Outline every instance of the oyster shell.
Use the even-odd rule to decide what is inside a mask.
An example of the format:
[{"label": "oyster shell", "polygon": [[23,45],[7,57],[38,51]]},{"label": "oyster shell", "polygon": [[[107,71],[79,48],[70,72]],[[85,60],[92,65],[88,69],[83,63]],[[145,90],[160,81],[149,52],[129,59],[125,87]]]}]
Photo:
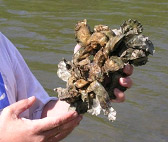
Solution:
[{"label": "oyster shell", "polygon": [[146,37],[142,33],[143,29],[141,24],[136,20],[129,19],[129,20],[124,22],[119,29],[111,29],[105,25],[96,25],[93,31],[91,31],[86,19],[78,22],[75,27],[75,35],[77,43],[82,47],[75,53],[71,61],[66,61],[64,58],[58,65],[58,69],[57,74],[63,81],[67,82],[66,88],[56,88],[58,95],[59,99],[67,101],[71,105],[70,108],[76,110],[79,114],[83,113],[88,112],[94,115],[98,115],[102,110],[108,119],[112,121],[116,119],[116,111],[112,108],[112,104],[110,100],[115,98],[114,92],[114,88],[118,88],[123,91],[127,89],[119,85],[118,80],[121,77],[126,76],[122,70],[125,64],[132,64],[138,66],[146,64],[148,60],[148,55],[154,53],[154,48],[152,42]]}]

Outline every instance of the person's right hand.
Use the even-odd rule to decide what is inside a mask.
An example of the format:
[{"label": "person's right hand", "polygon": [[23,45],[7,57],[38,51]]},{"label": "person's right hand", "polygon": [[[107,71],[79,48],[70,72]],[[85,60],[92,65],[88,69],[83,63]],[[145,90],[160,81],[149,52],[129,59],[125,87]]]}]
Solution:
[{"label": "person's right hand", "polygon": [[0,142],[13,142],[11,141],[18,142],[49,142],[54,137],[60,134],[61,129],[66,129],[66,128],[69,123],[73,124],[74,127],[76,127],[80,121],[76,112],[67,112],[66,114],[56,117],[46,117],[42,119],[32,120],[31,120],[24,118],[20,118],[19,115],[24,111],[32,106],[35,101],[35,97],[31,97],[31,98],[19,101],[5,108],[2,112],[0,116]]}]

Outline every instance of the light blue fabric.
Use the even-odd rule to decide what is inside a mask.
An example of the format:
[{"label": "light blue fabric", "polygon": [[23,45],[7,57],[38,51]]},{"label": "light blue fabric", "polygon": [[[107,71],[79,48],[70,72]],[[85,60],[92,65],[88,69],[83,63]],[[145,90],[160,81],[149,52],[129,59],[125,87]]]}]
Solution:
[{"label": "light blue fabric", "polygon": [[0,81],[1,83],[0,87],[1,87],[0,93],[1,97],[0,104],[0,113],[2,112],[3,108],[7,106],[17,102],[23,99],[26,99],[32,96],[36,96],[36,102],[31,107],[20,114],[20,118],[21,117],[32,119],[37,119],[41,118],[41,114],[45,105],[50,101],[53,100],[57,100],[57,98],[55,97],[50,97],[32,73],[24,60],[22,56],[15,46],[0,32],[0,69],[1,77]]}]

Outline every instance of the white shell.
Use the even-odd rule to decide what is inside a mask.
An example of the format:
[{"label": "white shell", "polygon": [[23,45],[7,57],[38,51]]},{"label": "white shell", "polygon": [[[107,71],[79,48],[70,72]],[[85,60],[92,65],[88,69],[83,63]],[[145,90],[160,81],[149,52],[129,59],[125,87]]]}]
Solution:
[{"label": "white shell", "polygon": [[64,60],[62,61],[58,64],[58,68],[57,73],[58,77],[62,79],[63,81],[67,82],[69,77],[71,77],[71,75],[69,71],[66,66],[67,65],[65,61]]}]

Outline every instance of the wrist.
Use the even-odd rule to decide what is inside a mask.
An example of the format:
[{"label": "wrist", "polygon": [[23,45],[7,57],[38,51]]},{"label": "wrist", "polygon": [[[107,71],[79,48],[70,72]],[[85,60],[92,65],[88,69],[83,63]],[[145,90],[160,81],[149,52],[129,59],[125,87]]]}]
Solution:
[{"label": "wrist", "polygon": [[53,100],[49,101],[44,107],[41,115],[41,118],[47,117],[49,112],[51,111],[49,110],[52,110],[55,106],[58,100]]}]

